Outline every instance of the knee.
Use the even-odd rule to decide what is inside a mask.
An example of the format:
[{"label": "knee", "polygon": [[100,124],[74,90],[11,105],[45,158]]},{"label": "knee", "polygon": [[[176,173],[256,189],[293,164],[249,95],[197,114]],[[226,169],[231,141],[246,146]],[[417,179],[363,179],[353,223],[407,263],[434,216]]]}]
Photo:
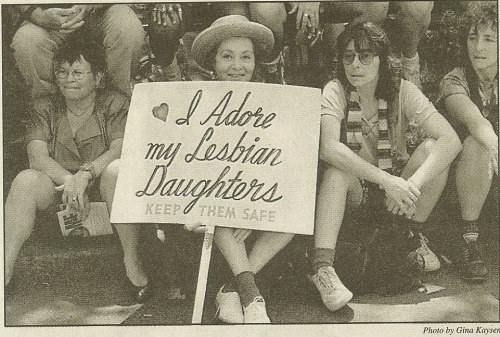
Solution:
[{"label": "knee", "polygon": [[421,165],[431,153],[436,143],[436,140],[431,138],[427,138],[420,144],[413,154],[412,157],[414,157],[417,163],[417,165]]},{"label": "knee", "polygon": [[15,199],[22,198],[27,205],[28,201],[40,200],[46,196],[55,193],[53,183],[49,176],[40,171],[32,169],[27,169],[22,171],[16,176],[11,185],[8,197],[9,200],[13,195]]},{"label": "knee", "polygon": [[463,143],[463,148],[461,154],[461,159],[469,159],[475,162],[485,162],[489,161],[489,155],[486,148],[478,141],[472,136],[468,136]]},{"label": "knee", "polygon": [[419,26],[423,28],[427,29],[430,23],[431,19],[431,13],[433,6],[433,1],[406,1],[399,3],[400,9],[400,16],[404,19],[405,23],[409,23],[413,26]]},{"label": "knee", "polygon": [[17,30],[13,38],[12,43],[12,47],[17,54],[22,53],[27,55],[25,56],[35,55],[34,51],[38,48],[43,45],[45,41],[49,41],[48,34],[46,30],[36,25],[32,24],[25,24]]},{"label": "knee", "polygon": [[286,19],[286,11],[284,5],[280,2],[275,3],[250,3],[250,13],[252,20],[266,26],[275,32],[276,31],[283,31],[283,24]]},{"label": "knee", "polygon": [[361,21],[363,22],[368,21],[376,23],[382,25],[387,15],[389,7],[389,2],[368,2],[364,3],[360,3],[356,4],[358,10],[361,14],[358,18],[354,20],[354,22]]},{"label": "knee", "polygon": [[145,33],[140,20],[130,7],[123,5],[113,5],[109,8],[108,8],[105,14],[106,21],[105,26],[105,46],[109,48],[114,46],[116,44],[122,44],[132,50],[142,47],[144,43]]},{"label": "knee", "polygon": [[48,178],[45,174],[40,171],[32,169],[27,169],[20,172],[15,178],[11,186],[11,190],[21,191],[21,190],[30,192],[30,195],[41,183],[41,182]]},{"label": "knee", "polygon": [[107,191],[114,190],[119,171],[120,163],[120,159],[118,159],[113,161],[106,167],[101,175],[100,184],[100,190],[102,195],[105,196]]}]

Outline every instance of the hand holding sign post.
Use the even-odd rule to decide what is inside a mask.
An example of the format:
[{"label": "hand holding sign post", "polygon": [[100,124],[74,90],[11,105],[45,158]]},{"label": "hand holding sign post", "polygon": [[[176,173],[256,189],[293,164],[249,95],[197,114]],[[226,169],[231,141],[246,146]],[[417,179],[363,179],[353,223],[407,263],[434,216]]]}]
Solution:
[{"label": "hand holding sign post", "polygon": [[137,85],[134,90],[125,133],[120,171],[111,216],[112,223],[202,223],[206,225],[313,235],[317,167],[319,143],[320,93],[319,89],[254,83],[216,82],[185,82],[181,83],[150,83]]}]

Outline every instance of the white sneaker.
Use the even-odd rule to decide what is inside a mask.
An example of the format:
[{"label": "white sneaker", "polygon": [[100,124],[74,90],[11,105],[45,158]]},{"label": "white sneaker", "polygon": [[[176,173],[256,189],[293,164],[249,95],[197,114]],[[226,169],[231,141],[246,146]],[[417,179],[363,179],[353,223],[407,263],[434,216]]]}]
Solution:
[{"label": "white sneaker", "polygon": [[243,312],[241,304],[240,298],[237,292],[222,292],[223,285],[217,294],[215,301],[216,305],[218,318],[223,321],[227,323],[234,324],[240,324],[244,322]]},{"label": "white sneaker", "polygon": [[244,316],[244,324],[267,323],[271,323],[266,311],[265,301],[262,296],[257,296],[248,306],[243,308]]},{"label": "white sneaker", "polygon": [[[419,233],[419,238],[414,237],[420,241],[420,247],[413,252],[409,253],[408,257],[412,260],[417,262],[421,270],[425,272],[437,271],[440,267],[440,262],[438,257],[432,252],[428,246],[428,239],[421,233]],[[411,235],[414,234],[410,231]]]},{"label": "white sneaker", "polygon": [[343,284],[335,272],[334,268],[331,266],[325,266],[318,269],[318,272],[314,275],[309,277],[319,291],[322,301],[329,310],[335,311],[343,307],[352,299],[353,295]]}]

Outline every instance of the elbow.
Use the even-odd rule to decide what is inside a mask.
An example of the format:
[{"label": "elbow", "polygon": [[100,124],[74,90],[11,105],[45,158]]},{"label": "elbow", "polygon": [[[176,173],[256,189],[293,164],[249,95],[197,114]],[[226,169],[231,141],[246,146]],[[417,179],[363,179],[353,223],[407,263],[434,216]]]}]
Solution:
[{"label": "elbow", "polygon": [[340,157],[339,152],[339,143],[340,142],[336,141],[334,142],[330,142],[327,144],[321,144],[320,149],[320,159],[324,161],[327,165],[332,166],[336,166],[339,161]]},{"label": "elbow", "polygon": [[461,142],[459,138],[456,133],[454,133],[445,137],[446,143],[449,149],[449,152],[452,153],[454,158],[461,152],[463,147]]}]

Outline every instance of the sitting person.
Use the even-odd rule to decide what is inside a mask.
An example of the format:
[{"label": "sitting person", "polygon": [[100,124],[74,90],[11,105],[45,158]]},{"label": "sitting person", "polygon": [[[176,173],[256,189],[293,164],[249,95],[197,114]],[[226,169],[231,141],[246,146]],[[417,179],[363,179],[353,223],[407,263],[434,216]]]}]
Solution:
[{"label": "sitting person", "polygon": [[463,149],[456,163],[456,184],[461,213],[460,236],[460,254],[457,260],[462,275],[465,280],[476,281],[485,281],[488,273],[477,245],[479,229],[478,219],[492,184],[493,177],[498,175],[498,134],[499,122],[498,99],[498,38],[497,23],[498,11],[496,2],[470,2],[464,14],[461,35],[461,45],[464,56],[459,59],[460,65],[447,74],[441,82],[438,102],[446,112],[446,116],[455,127],[463,143]]},{"label": "sitting person", "polygon": [[[255,283],[254,275],[260,270],[280,251],[292,240],[294,234],[271,232],[252,232],[252,230],[219,227],[215,229],[214,239],[216,244],[229,264],[234,276],[232,280],[221,287],[216,297],[217,309],[221,320],[230,323],[270,323],[266,310],[265,302]],[[208,28],[200,33],[193,43],[192,51],[195,60],[202,66],[213,71],[217,80],[222,81],[241,81],[248,82],[256,80],[259,63],[259,56],[272,50],[274,43],[272,31],[260,24],[251,22],[245,17],[240,15],[230,15],[218,19]],[[252,249],[247,253],[245,241],[250,234],[258,235]]]},{"label": "sitting person", "polygon": [[145,34],[140,21],[131,8],[125,5],[112,4],[114,5],[63,5],[59,6],[47,5],[15,6],[21,13],[20,27],[14,35],[12,45],[16,62],[21,73],[28,86],[29,92],[33,100],[56,92],[57,86],[53,81],[52,62],[54,55],[66,39],[77,32],[97,37],[103,44],[106,54],[106,66],[108,86],[126,95],[130,95],[131,91],[130,79],[133,72],[138,70]]},{"label": "sitting person", "polygon": [[[405,217],[398,220],[410,229],[409,247],[419,247],[409,255],[425,272],[440,268],[439,258],[426,246],[427,241],[421,232],[430,214],[444,189],[450,165],[461,149],[460,141],[453,129],[415,85],[397,76],[390,45],[385,32],[375,24],[368,22],[347,27],[339,37],[338,44],[340,61],[337,79],[331,81],[323,88],[321,114],[320,159],[324,167],[319,187],[317,200],[314,241],[315,247],[312,257],[314,275],[310,278],[316,286],[325,305],[332,311],[340,309],[350,301],[353,295],[343,284],[333,268],[336,243],[346,208],[360,213],[367,212],[361,206],[365,207],[366,196],[378,195],[374,209],[387,211]],[[407,147],[407,133],[411,125],[418,128],[427,137],[410,156]]]},{"label": "sitting person", "polygon": [[262,24],[271,30],[273,34],[275,42],[271,50],[262,56],[262,62],[261,66],[263,75],[268,83],[284,83],[283,72],[282,74],[283,60],[282,53],[285,43],[285,39],[284,24],[287,18],[287,14],[284,3],[278,2],[219,2],[212,5],[221,16],[232,15],[243,15],[255,22]]},{"label": "sitting person", "polygon": [[[30,168],[19,173],[13,181],[5,205],[5,281],[9,284],[20,249],[33,231],[37,211],[41,211],[61,201],[72,212],[77,214],[82,219],[88,215],[89,199],[103,198],[110,210],[112,204],[129,104],[127,97],[115,91],[101,89],[106,64],[104,51],[98,46],[81,39],[70,38],[58,51],[54,58],[54,77],[59,91],[56,95],[38,99],[33,104],[32,119],[28,127],[27,148]],[[151,294],[147,277],[140,262],[138,252],[138,240],[139,226],[132,224],[116,224],[115,227],[123,247],[125,268],[128,278],[134,286],[134,299],[139,302],[146,300]]]}]

